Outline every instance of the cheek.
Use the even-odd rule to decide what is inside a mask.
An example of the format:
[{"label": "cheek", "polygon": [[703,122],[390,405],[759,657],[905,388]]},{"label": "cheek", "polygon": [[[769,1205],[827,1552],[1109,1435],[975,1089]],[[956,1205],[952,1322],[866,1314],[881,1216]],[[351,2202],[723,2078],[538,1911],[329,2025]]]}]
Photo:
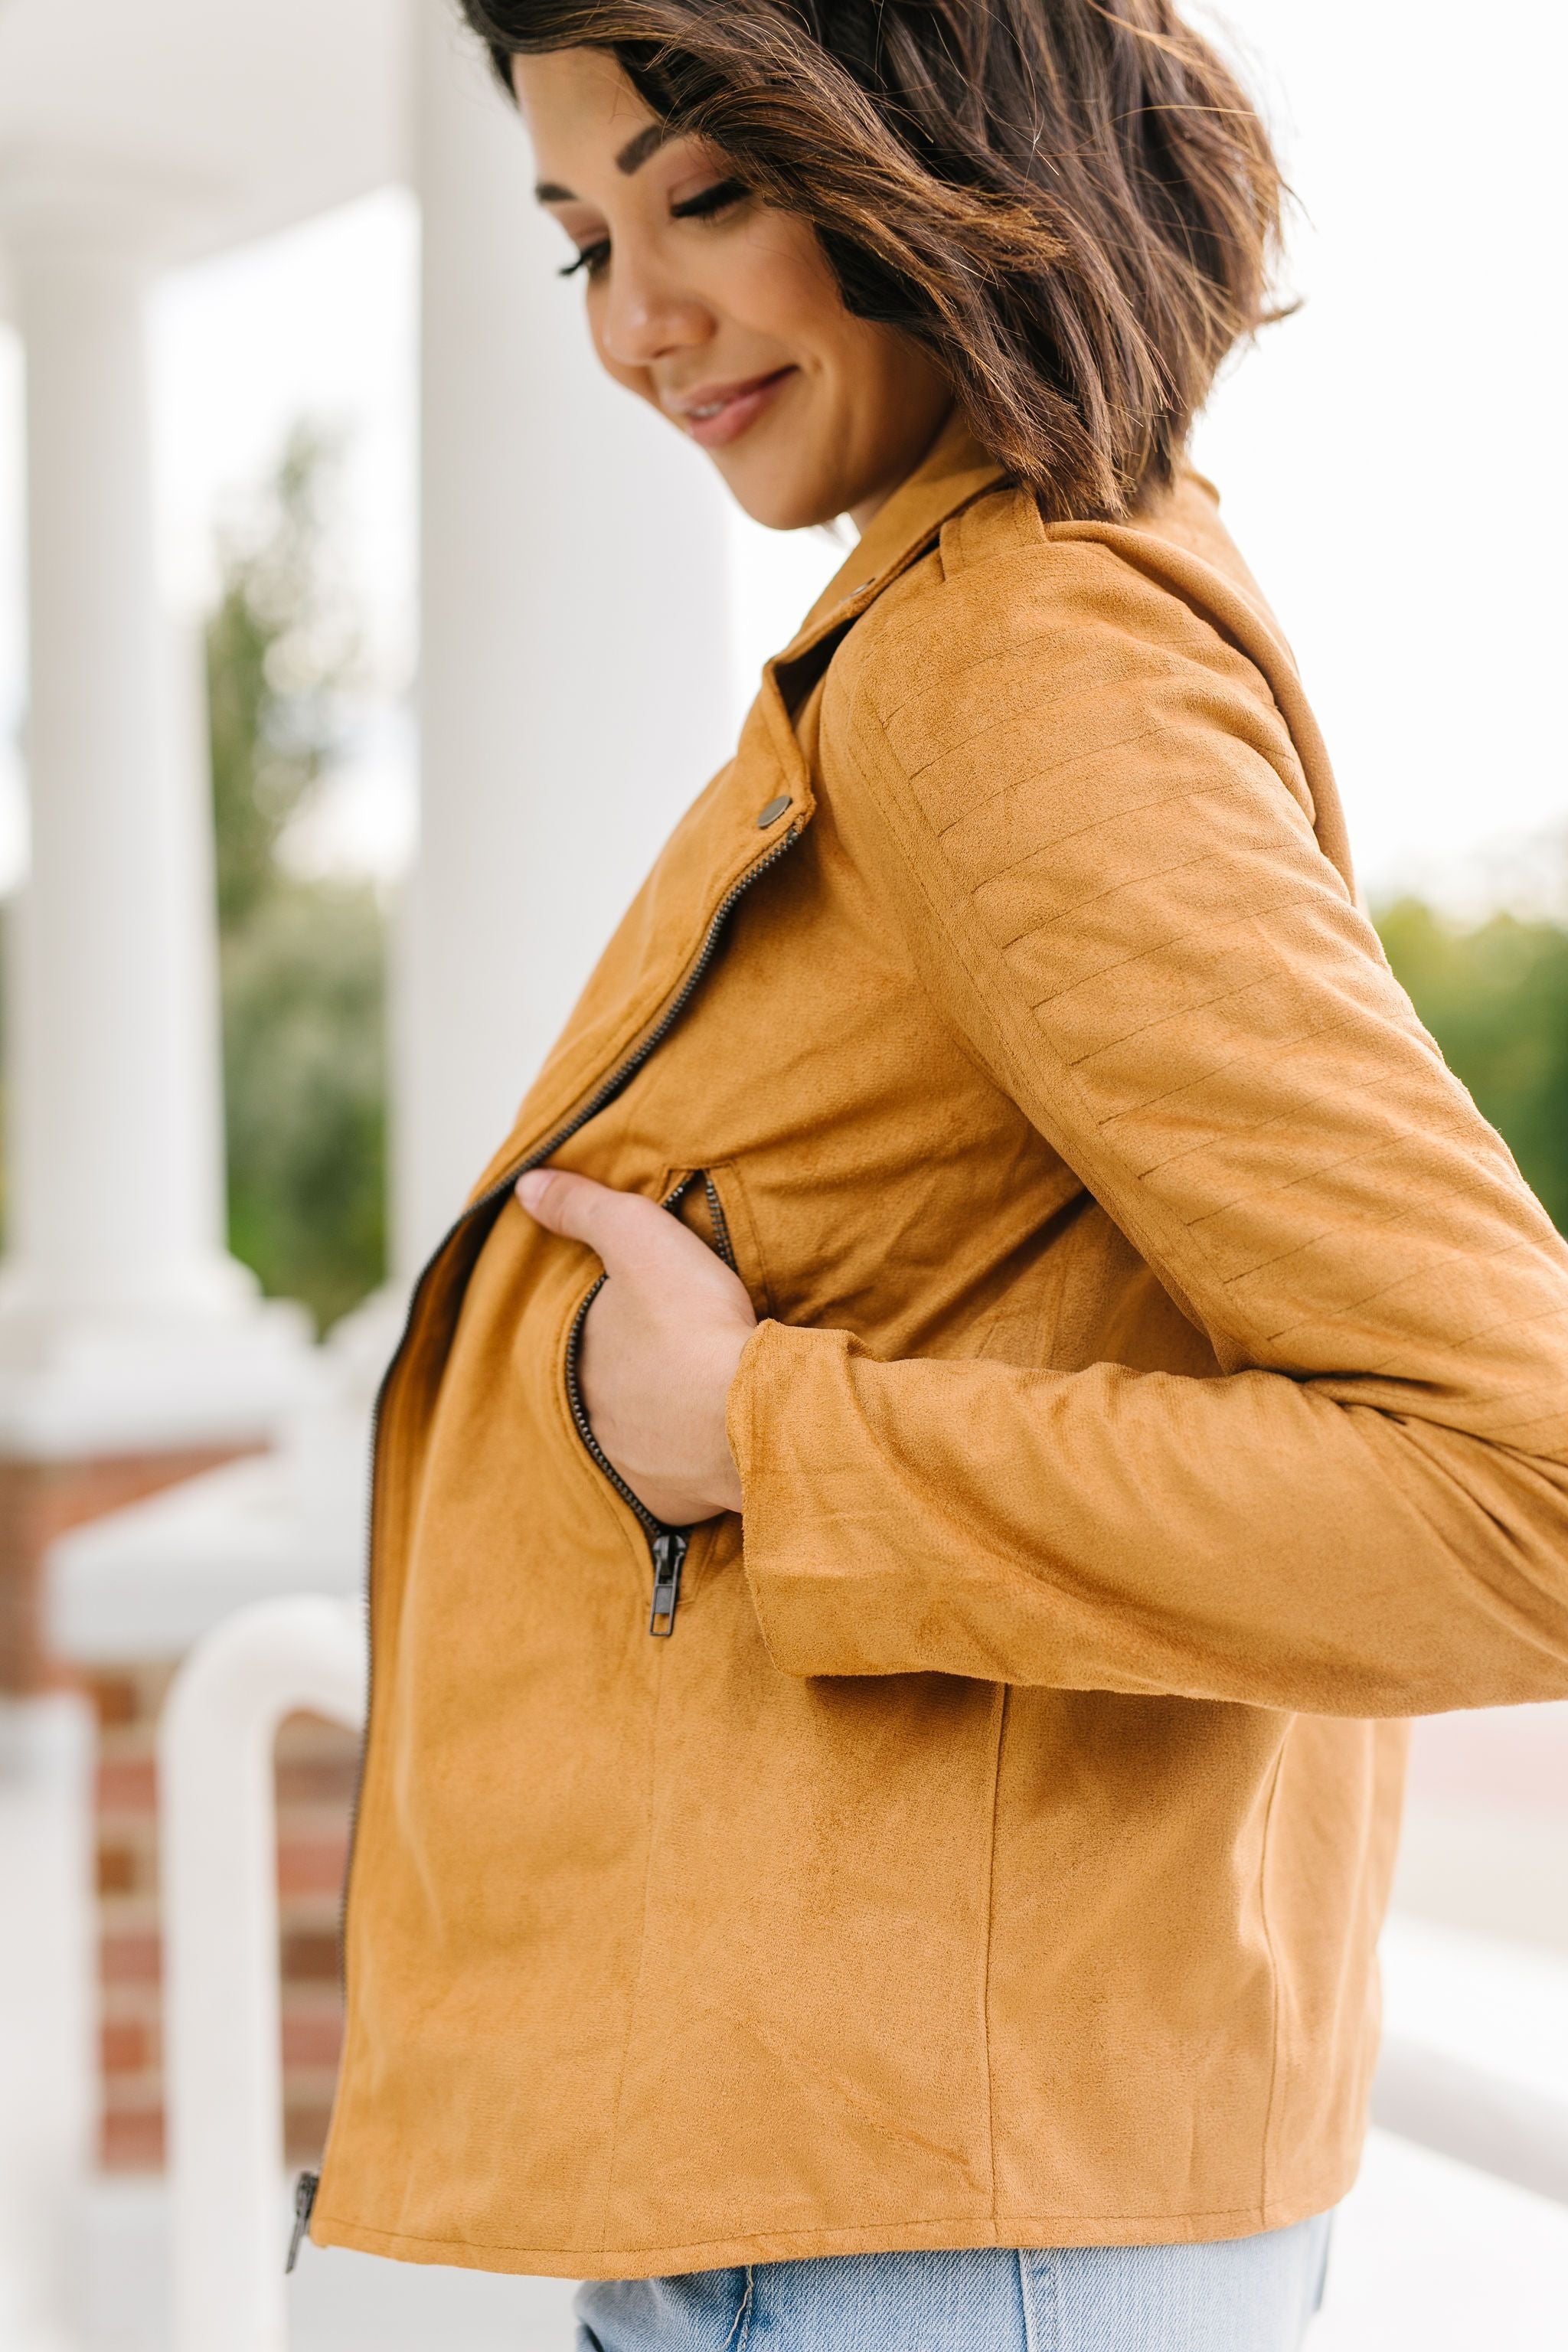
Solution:
[{"label": "cheek", "polygon": [[763,211],[743,235],[727,242],[722,257],[722,288],[716,288],[725,310],[738,324],[791,349],[797,358],[808,361],[830,349],[841,323],[848,319],[836,284],[815,235],[806,224],[785,215]]}]

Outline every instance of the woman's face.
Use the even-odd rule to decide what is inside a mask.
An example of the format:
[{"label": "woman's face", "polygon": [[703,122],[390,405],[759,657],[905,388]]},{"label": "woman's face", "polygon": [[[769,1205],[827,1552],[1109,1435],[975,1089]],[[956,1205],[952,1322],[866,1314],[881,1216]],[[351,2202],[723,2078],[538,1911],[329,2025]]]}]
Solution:
[{"label": "woman's face", "polygon": [[924,455],[951,406],[951,394],[932,362],[908,336],[849,314],[814,231],[801,217],[766,206],[745,193],[721,154],[690,136],[668,137],[609,54],[582,47],[513,60],[517,94],[533,140],[541,202],[559,221],[578,255],[594,344],[605,369],[706,449],[745,512],[774,529],[803,528],[848,513],[861,525]]}]

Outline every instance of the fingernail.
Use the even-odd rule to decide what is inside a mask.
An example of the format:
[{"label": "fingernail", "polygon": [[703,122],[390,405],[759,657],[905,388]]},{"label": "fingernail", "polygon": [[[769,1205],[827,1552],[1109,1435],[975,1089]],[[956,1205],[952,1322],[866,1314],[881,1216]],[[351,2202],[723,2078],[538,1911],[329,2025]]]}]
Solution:
[{"label": "fingernail", "polygon": [[548,1181],[542,1171],[529,1171],[517,1181],[514,1191],[521,1205],[531,1213]]}]

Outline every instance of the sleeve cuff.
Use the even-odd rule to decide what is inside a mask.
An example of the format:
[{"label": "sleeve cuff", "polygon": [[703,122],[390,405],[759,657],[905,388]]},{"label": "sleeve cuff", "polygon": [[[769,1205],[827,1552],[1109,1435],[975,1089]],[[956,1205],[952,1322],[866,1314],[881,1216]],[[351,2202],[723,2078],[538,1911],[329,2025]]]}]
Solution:
[{"label": "sleeve cuff", "polygon": [[774,1666],[789,1675],[881,1675],[909,1670],[900,1652],[900,1622],[920,1572],[898,1530],[880,1524],[887,1505],[867,1471],[877,1447],[854,1372],[869,1360],[847,1331],[802,1328],[764,1320],[746,1344],[729,1393],[726,1429],[742,1487],[743,1562],[764,1643]]}]

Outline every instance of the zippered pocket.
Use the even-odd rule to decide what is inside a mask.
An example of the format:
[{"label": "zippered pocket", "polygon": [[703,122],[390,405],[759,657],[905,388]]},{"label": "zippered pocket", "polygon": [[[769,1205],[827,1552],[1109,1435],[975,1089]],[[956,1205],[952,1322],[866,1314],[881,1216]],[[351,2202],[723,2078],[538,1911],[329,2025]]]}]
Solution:
[{"label": "zippered pocket", "polygon": [[[673,1633],[683,1568],[690,1546],[691,1528],[676,1528],[658,1519],[619,1474],[597,1443],[581,1391],[580,1369],[582,1337],[587,1316],[606,1277],[602,1272],[578,1307],[569,1328],[564,1354],[564,1378],[568,1407],[580,1440],[594,1463],[638,1520],[647,1539],[655,1573],[647,1632],[655,1637],[667,1638]],[[725,1213],[717,1189],[704,1170],[684,1172],[661,1200],[662,1208],[674,1214],[695,1184],[702,1186],[716,1252],[733,1270],[735,1263]]]}]

